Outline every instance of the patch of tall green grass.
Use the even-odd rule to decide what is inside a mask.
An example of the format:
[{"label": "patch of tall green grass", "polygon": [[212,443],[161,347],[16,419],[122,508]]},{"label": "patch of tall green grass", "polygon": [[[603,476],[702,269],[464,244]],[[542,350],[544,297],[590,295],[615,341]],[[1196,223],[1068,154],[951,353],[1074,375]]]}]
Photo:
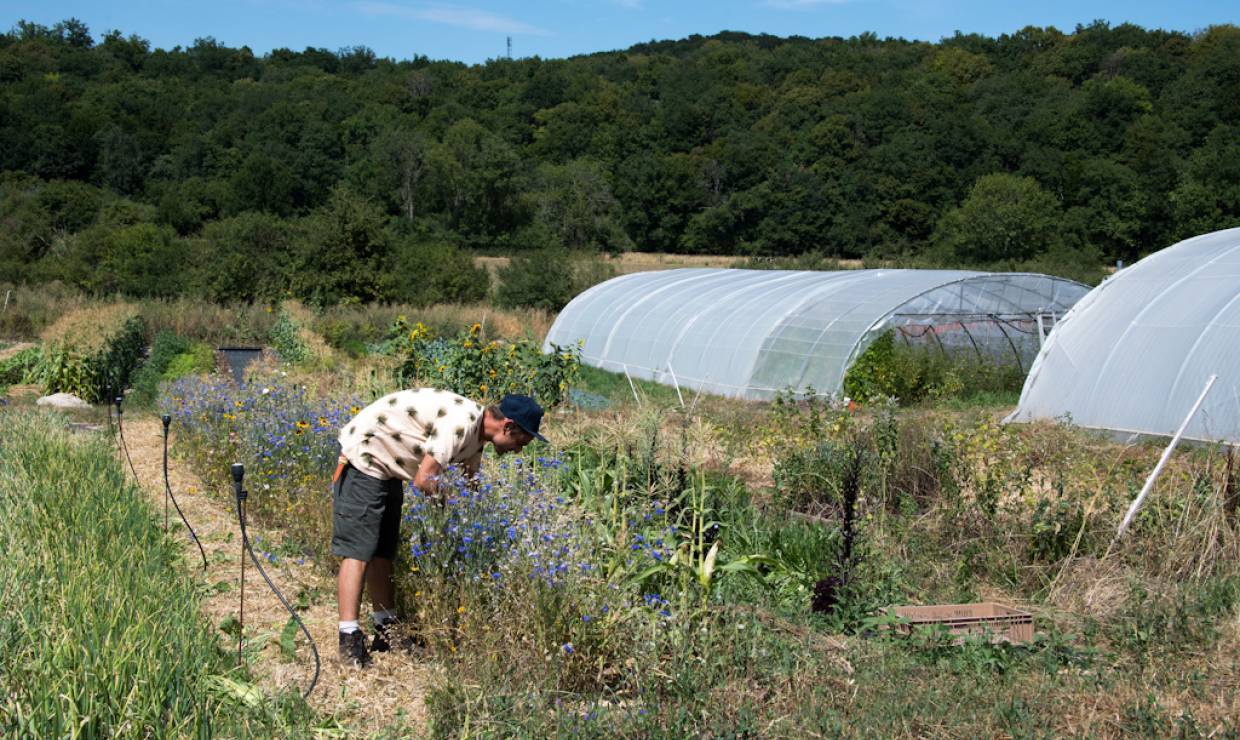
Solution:
[{"label": "patch of tall green grass", "polygon": [[[578,386],[579,390],[604,399],[612,405],[641,405],[648,404],[658,408],[669,408],[680,404],[674,387],[634,377],[631,386],[628,378],[622,373],[616,373],[582,364],[580,369]],[[686,403],[693,401],[694,391],[685,391],[688,395]]]},{"label": "patch of tall green grass", "polygon": [[305,707],[292,702],[278,711],[263,701],[251,707],[232,697],[243,676],[234,674],[229,657],[200,613],[194,585],[183,566],[181,545],[164,535],[147,501],[125,478],[105,437],[70,437],[56,417],[0,411],[0,667],[0,735],[9,737],[190,736],[269,734],[307,718]]}]

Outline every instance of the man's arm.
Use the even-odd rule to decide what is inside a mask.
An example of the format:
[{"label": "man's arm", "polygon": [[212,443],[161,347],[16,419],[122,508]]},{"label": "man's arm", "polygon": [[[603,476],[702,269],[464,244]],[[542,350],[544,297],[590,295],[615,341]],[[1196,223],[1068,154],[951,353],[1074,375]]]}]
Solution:
[{"label": "man's arm", "polygon": [[436,496],[439,491],[439,478],[442,473],[442,465],[430,454],[425,454],[422,459],[413,481],[414,486],[427,496]]}]

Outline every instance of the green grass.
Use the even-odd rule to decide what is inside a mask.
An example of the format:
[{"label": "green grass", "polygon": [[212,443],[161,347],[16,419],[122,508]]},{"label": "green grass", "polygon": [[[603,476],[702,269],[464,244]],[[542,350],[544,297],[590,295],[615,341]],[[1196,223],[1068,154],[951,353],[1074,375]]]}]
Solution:
[{"label": "green grass", "polygon": [[1019,402],[1021,389],[1012,390],[988,390],[978,391],[969,395],[947,399],[927,405],[928,407],[959,411],[974,409],[1001,407],[1015,407]]},{"label": "green grass", "polygon": [[145,498],[125,480],[105,436],[73,437],[63,430],[61,417],[0,411],[0,596],[0,735],[15,737],[272,735],[291,722],[303,724],[311,719],[303,704],[285,699],[277,709],[264,699],[249,707],[241,703],[229,681],[243,681],[200,612],[194,585],[183,563],[181,544],[165,537]]},{"label": "green grass", "polygon": [[[659,408],[667,408],[679,405],[679,399],[674,387],[636,378],[632,378],[632,387],[624,373],[615,373],[582,364],[577,389],[604,397],[613,405],[649,404]],[[693,391],[683,390],[685,397],[685,403],[691,403],[694,395]]]}]

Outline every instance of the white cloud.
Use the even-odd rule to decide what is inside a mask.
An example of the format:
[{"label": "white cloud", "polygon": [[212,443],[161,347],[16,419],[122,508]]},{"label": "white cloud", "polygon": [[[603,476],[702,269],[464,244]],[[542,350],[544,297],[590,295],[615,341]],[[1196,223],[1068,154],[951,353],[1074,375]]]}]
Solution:
[{"label": "white cloud", "polygon": [[426,21],[481,31],[519,35],[546,36],[553,35],[550,31],[524,22],[479,9],[460,6],[439,5],[407,6],[367,0],[354,5],[364,15],[392,17]]},{"label": "white cloud", "polygon": [[641,9],[642,5],[642,0],[611,0],[611,2],[624,8],[634,10]]}]

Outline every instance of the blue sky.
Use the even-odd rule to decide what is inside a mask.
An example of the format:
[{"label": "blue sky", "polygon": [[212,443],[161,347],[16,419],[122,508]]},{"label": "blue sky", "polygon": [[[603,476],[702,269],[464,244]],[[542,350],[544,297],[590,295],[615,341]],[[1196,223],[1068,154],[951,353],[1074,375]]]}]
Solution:
[{"label": "blue sky", "polygon": [[1037,3],[975,0],[623,0],[458,0],[95,0],[0,0],[0,23],[9,28],[19,19],[50,25],[72,16],[85,21],[96,38],[109,28],[141,36],[160,48],[191,45],[196,38],[210,36],[229,46],[247,45],[260,55],[280,46],[300,50],[310,45],[334,50],[355,45],[368,46],[379,55],[405,60],[416,54],[475,63],[504,54],[506,37],[512,36],[514,56],[558,57],[623,48],[639,42],[732,30],[780,35],[849,36],[872,30],[877,35],[934,41],[958,31],[997,35],[1031,25],[1052,25],[1069,32],[1076,24],[1101,19],[1114,23],[1130,22],[1147,27],[1192,31],[1214,24],[1240,22],[1240,2],[1233,0],[1154,2],[1147,0],[1046,0]]}]

